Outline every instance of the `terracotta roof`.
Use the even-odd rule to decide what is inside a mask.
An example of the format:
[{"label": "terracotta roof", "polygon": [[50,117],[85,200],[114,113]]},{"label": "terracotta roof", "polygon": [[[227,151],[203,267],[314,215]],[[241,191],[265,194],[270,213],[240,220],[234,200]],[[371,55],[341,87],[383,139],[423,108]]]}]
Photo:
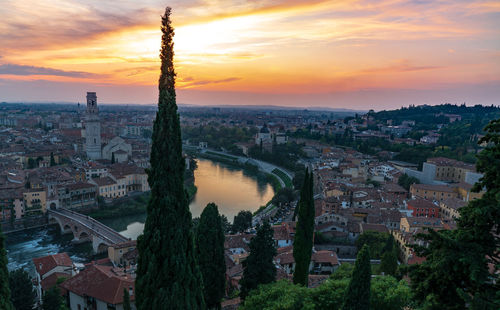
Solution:
[{"label": "terracotta roof", "polygon": [[407,203],[409,207],[416,208],[436,208],[439,207],[435,205],[435,204],[428,200],[424,199],[415,199],[413,200],[409,200]]},{"label": "terracotta roof", "polygon": [[132,241],[127,241],[120,243],[115,244],[110,247],[112,247],[116,249],[126,248],[129,247],[133,247],[137,246],[137,240],[130,240]]},{"label": "terracotta roof", "polygon": [[53,269],[58,266],[72,267],[73,263],[71,259],[67,253],[57,253],[57,254],[45,256],[46,257],[33,258],[33,262],[35,266],[37,273],[42,276]]},{"label": "terracotta roof", "polygon": [[108,177],[104,177],[100,178],[93,178],[92,180],[99,186],[103,186],[107,185],[116,184],[116,183],[112,178]]},{"label": "terracotta roof", "polygon": [[381,224],[376,224],[362,223],[360,224],[361,230],[360,228],[361,232],[372,231],[380,232],[384,233],[385,232],[389,232],[388,228],[385,225]]},{"label": "terracotta roof", "polygon": [[292,239],[288,230],[288,226],[282,225],[278,226],[273,226],[272,228],[274,232],[273,235],[273,239],[276,240],[290,240]]},{"label": "terracotta roof", "polygon": [[68,279],[71,278],[71,274],[64,273],[58,272],[54,272],[56,273],[53,273],[41,281],[41,286],[43,291],[47,291],[51,288],[57,284],[57,280],[60,278],[64,278]]},{"label": "terracotta roof", "polygon": [[321,251],[313,252],[311,257],[311,261],[319,263],[329,263],[333,266],[338,264],[338,259],[337,254],[333,251],[323,250]]},{"label": "terracotta roof", "polygon": [[432,163],[438,166],[450,166],[463,168],[475,171],[475,166],[472,164],[470,164],[452,159],[441,157],[436,157],[434,158],[429,158],[428,157],[427,162]]},{"label": "terracotta roof", "polygon": [[440,185],[420,184],[412,184],[411,187],[415,189],[421,190],[425,190],[443,192],[455,192],[455,190],[453,188],[446,185]]},{"label": "terracotta roof", "polygon": [[448,198],[444,200],[440,203],[447,207],[457,210],[460,208],[465,206],[466,204],[467,206],[467,202],[457,198]]},{"label": "terracotta roof", "polygon": [[128,290],[132,288],[132,294],[130,294],[130,300],[135,301],[135,285],[134,280],[131,275],[120,272],[121,270],[109,266],[91,265],[72,278],[67,280],[61,284],[61,287],[80,296],[90,296],[110,304],[116,305],[123,303],[123,292],[124,288]]},{"label": "terracotta roof", "polygon": [[255,236],[251,234],[238,234],[236,235],[226,235],[225,238],[224,248],[226,249],[237,248],[242,248],[248,251],[250,250],[249,245],[250,240]]}]

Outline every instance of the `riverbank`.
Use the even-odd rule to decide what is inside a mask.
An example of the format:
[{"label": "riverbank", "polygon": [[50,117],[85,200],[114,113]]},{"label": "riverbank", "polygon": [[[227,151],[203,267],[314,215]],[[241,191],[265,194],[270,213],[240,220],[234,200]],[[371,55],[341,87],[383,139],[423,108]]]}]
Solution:
[{"label": "riverbank", "polygon": [[250,163],[250,161],[256,161],[250,158],[243,162],[242,158],[218,152],[208,150],[204,152],[194,149],[186,150],[186,151],[199,157],[222,163],[235,168],[243,169],[245,172],[257,177],[263,179],[272,186],[274,191],[277,192],[284,187],[293,187],[292,181],[289,176],[278,167],[274,167],[270,172],[263,171],[257,164]]},{"label": "riverbank", "polygon": [[[145,214],[147,213],[147,206],[150,196],[150,192],[146,192],[128,199],[113,203],[105,205],[96,209],[92,209],[86,212],[81,212],[95,219],[106,219],[115,218],[121,216],[127,216]],[[191,202],[196,194],[198,188],[192,183],[185,187],[188,194],[189,200]]]}]

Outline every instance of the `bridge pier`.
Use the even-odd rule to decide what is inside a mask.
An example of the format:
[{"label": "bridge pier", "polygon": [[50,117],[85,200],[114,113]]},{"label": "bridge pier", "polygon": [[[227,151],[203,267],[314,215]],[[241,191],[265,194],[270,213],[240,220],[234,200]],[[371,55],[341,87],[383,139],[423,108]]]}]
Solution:
[{"label": "bridge pier", "polygon": [[92,242],[93,253],[101,253],[106,252],[109,245],[128,241],[129,239],[121,235],[117,232],[92,218],[74,211],[63,209],[56,210],[48,209],[50,222],[58,224],[62,233],[72,233],[75,238],[71,241],[75,243]]},{"label": "bridge pier", "polygon": [[108,244],[106,244],[105,240],[102,239],[97,236],[93,235],[92,240],[92,245],[94,254],[98,254],[102,253],[107,252]]}]

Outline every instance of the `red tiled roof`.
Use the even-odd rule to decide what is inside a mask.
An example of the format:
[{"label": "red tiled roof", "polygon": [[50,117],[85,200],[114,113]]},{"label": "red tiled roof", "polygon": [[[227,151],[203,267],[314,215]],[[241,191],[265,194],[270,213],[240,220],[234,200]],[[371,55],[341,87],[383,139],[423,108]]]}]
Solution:
[{"label": "red tiled roof", "polygon": [[67,253],[57,253],[57,254],[45,256],[45,257],[34,258],[33,260],[37,273],[42,276],[53,269],[58,266],[72,267],[73,263],[71,259]]},{"label": "red tiled roof", "polygon": [[110,266],[91,265],[72,278],[67,280],[61,284],[61,287],[80,296],[87,295],[108,303],[115,305],[123,303],[123,290],[131,288],[133,292],[130,297],[131,302],[135,300],[135,285],[134,280],[130,274],[126,274]]},{"label": "red tiled roof", "polygon": [[329,263],[333,266],[338,264],[338,259],[337,254],[333,251],[323,250],[321,251],[313,252],[311,257],[311,261],[319,263]]},{"label": "red tiled roof", "polygon": [[41,286],[43,291],[47,291],[51,288],[57,284],[57,280],[60,278],[65,278],[67,279],[71,277],[71,275],[66,273],[54,272],[56,273],[53,273],[41,281]]},{"label": "red tiled roof", "polygon": [[428,200],[422,199],[413,199],[415,200],[410,200],[407,202],[408,206],[408,207],[417,208],[439,208],[435,204]]}]

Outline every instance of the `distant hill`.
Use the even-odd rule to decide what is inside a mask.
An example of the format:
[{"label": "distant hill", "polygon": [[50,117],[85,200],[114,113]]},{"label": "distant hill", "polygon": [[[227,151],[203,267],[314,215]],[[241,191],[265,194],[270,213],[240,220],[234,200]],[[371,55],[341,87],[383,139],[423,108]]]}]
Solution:
[{"label": "distant hill", "polygon": [[492,119],[500,117],[500,108],[493,106],[486,106],[478,105],[472,106],[460,105],[444,104],[432,106],[426,105],[404,107],[396,110],[373,112],[369,113],[379,122],[385,122],[388,120],[393,120],[392,125],[399,125],[405,120],[412,120],[417,123],[438,124],[444,124],[449,123],[449,118],[443,114],[451,114],[460,115],[462,120],[473,120],[477,118],[487,118]]}]

